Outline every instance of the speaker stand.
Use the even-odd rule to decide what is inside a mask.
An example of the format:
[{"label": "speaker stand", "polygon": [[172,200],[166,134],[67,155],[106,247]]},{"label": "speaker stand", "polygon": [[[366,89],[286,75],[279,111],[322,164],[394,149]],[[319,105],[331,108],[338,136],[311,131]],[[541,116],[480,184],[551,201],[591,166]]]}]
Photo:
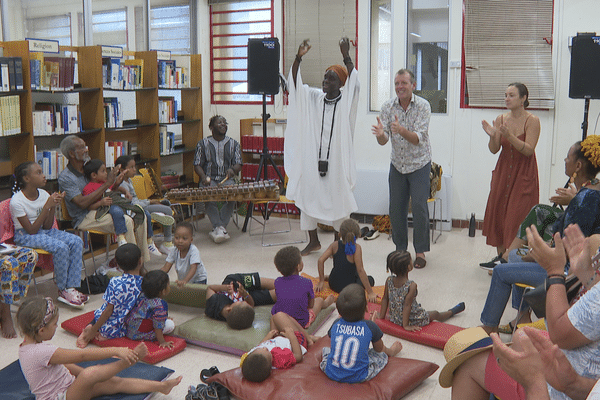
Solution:
[{"label": "speaker stand", "polygon": [[[272,157],[269,152],[267,140],[267,122],[271,115],[266,113],[266,94],[262,93],[262,106],[263,110],[262,115],[263,141],[263,150],[260,156],[260,160],[257,174],[256,181],[260,180],[261,172],[263,172],[264,180],[268,180],[268,165],[270,164],[273,168],[278,176],[283,186],[284,183],[284,179]],[[245,219],[242,229],[242,232],[246,232],[248,223],[253,214],[253,203],[249,202]],[[268,219],[272,211],[265,208],[263,214],[264,220]]]},{"label": "speaker stand", "polygon": [[585,96],[584,99],[585,99],[584,108],[584,114],[583,121],[581,125],[582,131],[582,141],[586,139],[587,135],[588,127],[588,121],[590,102],[591,96]]}]

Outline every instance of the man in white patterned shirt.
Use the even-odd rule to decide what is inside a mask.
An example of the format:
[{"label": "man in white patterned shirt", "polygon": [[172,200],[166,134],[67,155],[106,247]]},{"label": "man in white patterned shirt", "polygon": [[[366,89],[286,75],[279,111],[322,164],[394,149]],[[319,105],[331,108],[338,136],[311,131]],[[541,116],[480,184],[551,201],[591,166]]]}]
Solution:
[{"label": "man in white patterned shirt", "polygon": [[392,229],[392,238],[396,246],[396,250],[408,250],[408,212],[409,200],[412,199],[413,227],[414,225],[413,242],[416,254],[414,264],[415,268],[423,268],[426,262],[424,253],[430,250],[429,231],[429,217],[427,201],[429,197],[430,189],[431,150],[428,133],[431,110],[429,102],[413,93],[416,83],[413,72],[402,68],[396,73],[394,81],[396,96],[384,103],[376,125],[373,125],[372,131],[380,145],[385,145],[391,138],[392,146],[389,180],[390,202],[390,218]]}]

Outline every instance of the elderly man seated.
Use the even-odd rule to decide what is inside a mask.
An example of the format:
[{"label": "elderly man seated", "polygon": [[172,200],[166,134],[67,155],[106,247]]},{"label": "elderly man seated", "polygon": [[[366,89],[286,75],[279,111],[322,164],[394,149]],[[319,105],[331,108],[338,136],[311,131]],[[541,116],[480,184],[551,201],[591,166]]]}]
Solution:
[{"label": "elderly man seated", "polygon": [[[109,213],[96,220],[96,211],[88,211],[89,206],[101,199],[106,191],[116,183],[120,184],[123,179],[123,174],[118,166],[108,173],[107,181],[89,195],[82,195],[82,191],[88,182],[83,172],[83,166],[89,159],[88,151],[84,140],[76,136],[72,135],[64,138],[60,145],[61,152],[68,160],[67,166],[59,176],[58,181],[60,190],[65,192],[65,201],[67,210],[73,221],[74,227],[83,230],[96,230],[107,233],[115,233],[112,217]],[[134,223],[131,217],[125,216],[127,231],[124,239],[129,243],[137,244],[141,251],[144,261],[148,261],[150,257],[146,240],[147,234],[145,222],[134,228]]]}]

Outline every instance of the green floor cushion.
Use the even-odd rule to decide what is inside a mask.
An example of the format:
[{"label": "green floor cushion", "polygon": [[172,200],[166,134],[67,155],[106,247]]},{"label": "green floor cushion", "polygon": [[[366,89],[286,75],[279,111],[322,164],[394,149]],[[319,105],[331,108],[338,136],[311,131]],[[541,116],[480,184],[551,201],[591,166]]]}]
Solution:
[{"label": "green floor cushion", "polygon": [[175,304],[192,307],[201,308],[205,308],[206,296],[206,290],[209,285],[201,284],[187,284],[180,288],[173,281],[171,284],[171,289],[165,300],[170,304]]},{"label": "green floor cushion", "polygon": [[[257,345],[266,335],[270,330],[271,306],[260,306],[255,308],[255,319],[252,327],[244,330],[236,330],[229,328],[225,322],[215,320],[210,318],[203,314],[184,323],[177,325],[172,335],[184,338],[188,343],[217,350],[236,355],[241,355]],[[322,310],[307,331],[312,334],[319,329],[331,315],[335,309],[335,305],[332,305],[327,308]]]}]

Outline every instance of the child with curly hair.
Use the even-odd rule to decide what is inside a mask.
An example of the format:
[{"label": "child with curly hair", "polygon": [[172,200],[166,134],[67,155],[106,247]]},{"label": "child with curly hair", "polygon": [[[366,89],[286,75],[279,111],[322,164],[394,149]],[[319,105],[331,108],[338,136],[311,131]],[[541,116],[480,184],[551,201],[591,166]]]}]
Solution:
[{"label": "child with curly hair", "polygon": [[389,316],[390,321],[401,326],[408,331],[417,331],[422,329],[420,328],[427,325],[433,320],[437,320],[442,322],[459,313],[465,310],[465,305],[463,301],[452,308],[443,312],[435,311],[426,311],[416,300],[417,292],[417,284],[408,278],[408,274],[413,268],[412,259],[409,252],[405,251],[394,251],[388,255],[386,269],[394,275],[387,278],[385,286],[384,295],[381,304],[380,312],[375,311],[373,315],[373,320],[380,318],[384,320],[389,306],[390,311]]}]

